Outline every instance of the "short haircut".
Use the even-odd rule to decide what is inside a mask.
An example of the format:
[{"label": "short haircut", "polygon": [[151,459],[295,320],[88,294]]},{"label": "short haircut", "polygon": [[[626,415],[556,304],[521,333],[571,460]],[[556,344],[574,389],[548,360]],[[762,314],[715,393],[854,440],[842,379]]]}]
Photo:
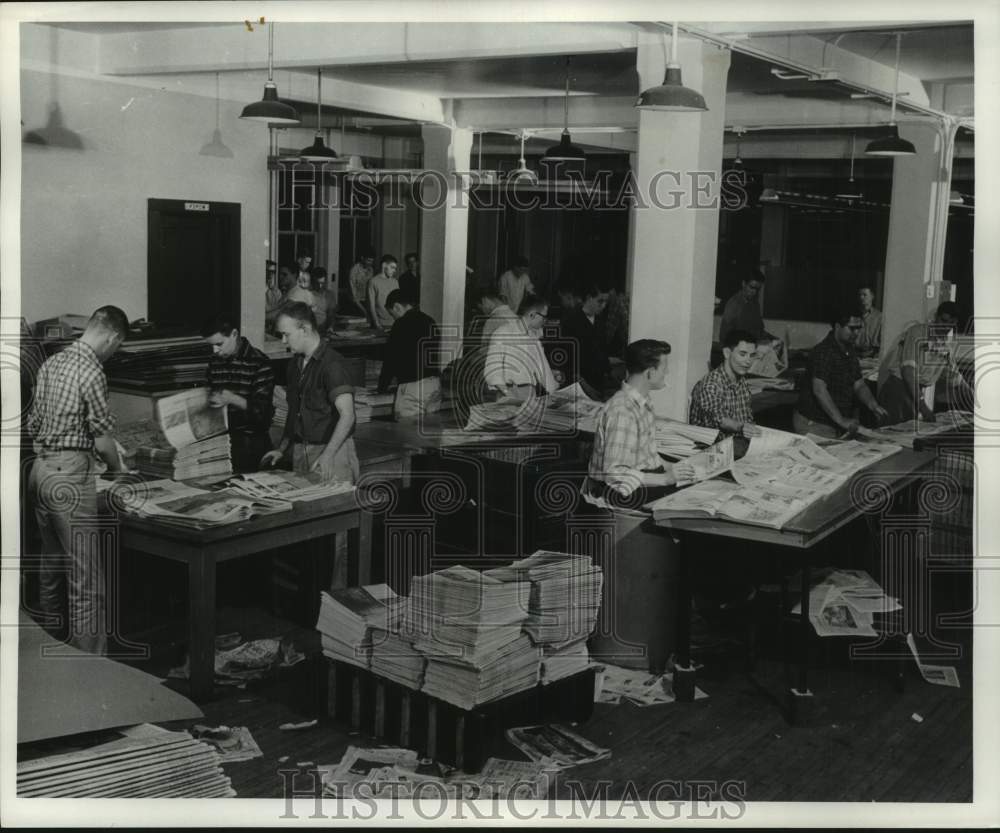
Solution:
[{"label": "short haircut", "polygon": [[387,263],[398,263],[397,258],[390,254],[384,254],[380,260],[380,265],[383,265]]},{"label": "short haircut", "polygon": [[374,258],[374,251],[369,248],[361,249],[358,255],[358,259]]},{"label": "short haircut", "polygon": [[522,255],[517,257],[513,260],[511,265],[511,269],[525,269],[530,267],[530,262],[527,257]]},{"label": "short haircut", "polygon": [[859,308],[855,305],[842,305],[831,310],[828,316],[828,321],[832,327],[841,326],[845,326],[851,318],[860,318],[861,314]]},{"label": "short haircut", "polygon": [[311,271],[311,275],[314,280],[321,277],[325,278],[329,276],[326,269],[322,267],[316,266]]},{"label": "short haircut", "polygon": [[233,330],[239,330],[239,326],[234,317],[227,313],[217,313],[205,321],[202,327],[201,332],[202,337],[207,338],[218,333],[226,336],[230,335]]},{"label": "short haircut", "polygon": [[87,329],[97,329],[115,333],[124,340],[127,336],[129,331],[129,324],[126,314],[120,308],[110,305],[105,305],[94,311],[87,324]]},{"label": "short haircut", "polygon": [[315,315],[310,306],[302,302],[293,302],[283,307],[277,317],[287,317],[299,322],[300,326],[307,323],[314,331],[318,331]]},{"label": "short haircut", "polygon": [[266,268],[275,267],[275,269],[277,265],[274,260],[267,259],[265,262]]},{"label": "short haircut", "polygon": [[409,252],[404,255],[404,261],[409,261],[412,257],[412,259],[419,260],[419,256],[418,252]]},{"label": "short haircut", "polygon": [[387,310],[397,303],[407,306],[413,306],[415,303],[411,293],[404,289],[397,289],[391,291],[386,298],[385,307]]},{"label": "short haircut", "polygon": [[758,268],[754,268],[749,270],[742,278],[742,282],[748,283],[752,281],[757,281],[761,283],[766,282],[766,278],[762,270]]},{"label": "short haircut", "polygon": [[518,316],[523,316],[534,310],[543,310],[547,311],[549,305],[547,300],[540,296],[530,293],[526,293],[523,297],[517,311]]},{"label": "short haircut", "polygon": [[628,374],[638,374],[650,369],[658,367],[661,356],[671,354],[671,345],[665,341],[650,339],[640,339],[629,344],[626,348],[624,358]]},{"label": "short haircut", "polygon": [[586,279],[580,283],[578,287],[574,292],[576,296],[584,300],[591,297],[595,297],[602,293],[608,292],[608,288],[596,280],[592,279]]},{"label": "short haircut", "polygon": [[867,284],[863,284],[858,287],[858,292],[866,290],[871,291],[874,297],[874,288]]},{"label": "short haircut", "polygon": [[949,316],[957,321],[959,316],[957,304],[950,301],[945,301],[939,305],[935,313],[935,318],[939,318],[943,315]]},{"label": "short haircut", "polygon": [[500,302],[502,299],[498,289],[494,286],[488,286],[481,289],[476,298],[476,304],[486,299],[494,300]]},{"label": "short haircut", "polygon": [[757,338],[750,331],[742,329],[733,329],[728,332],[722,342],[722,348],[734,349],[740,342],[746,342],[756,346]]}]

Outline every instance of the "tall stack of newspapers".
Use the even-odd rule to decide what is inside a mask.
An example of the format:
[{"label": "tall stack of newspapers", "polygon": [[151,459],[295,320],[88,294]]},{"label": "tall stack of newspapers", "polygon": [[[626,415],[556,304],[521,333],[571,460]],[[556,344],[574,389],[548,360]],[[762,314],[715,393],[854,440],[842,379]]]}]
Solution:
[{"label": "tall stack of newspapers", "polygon": [[540,550],[532,555],[504,567],[488,571],[487,575],[506,581],[527,580],[531,586],[527,615],[522,628],[543,651],[540,673],[543,684],[583,671],[590,662],[586,642],[596,623],[602,598],[603,572],[599,566],[594,565],[590,557]]},{"label": "tall stack of newspapers", "polygon": [[182,480],[211,476],[220,476],[233,473],[231,448],[226,407],[214,407],[209,404],[209,388],[195,388],[158,399],[155,406],[155,418],[122,426],[115,437],[125,452],[125,463],[148,477]]},{"label": "tall stack of newspapers", "polygon": [[465,709],[535,685],[538,681],[539,651],[522,633],[521,625],[528,614],[530,584],[524,581],[505,581],[459,565],[427,575],[414,577],[411,592],[401,631],[414,641],[414,647],[428,658],[423,691]]},{"label": "tall stack of newspapers", "polygon": [[403,612],[403,601],[386,584],[344,588],[322,593],[317,629],[321,635],[322,650],[326,656],[364,668],[370,668],[373,642],[372,637],[374,629],[384,632],[396,630]]}]

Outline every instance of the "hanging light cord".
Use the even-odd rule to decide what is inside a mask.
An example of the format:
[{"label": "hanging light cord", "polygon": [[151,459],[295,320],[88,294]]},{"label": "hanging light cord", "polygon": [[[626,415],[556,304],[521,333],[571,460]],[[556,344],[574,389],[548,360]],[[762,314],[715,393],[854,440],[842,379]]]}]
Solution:
[{"label": "hanging light cord", "polygon": [[520,139],[520,152],[519,167],[526,167],[524,155],[525,133],[522,129]]},{"label": "hanging light cord", "polygon": [[677,66],[678,64],[677,50],[678,36],[678,26],[677,22],[672,22],[672,34],[671,53],[670,66]]},{"label": "hanging light cord", "polygon": [[317,74],[318,78],[317,85],[318,90],[317,107],[317,134],[322,133],[321,124],[322,89],[322,72],[321,68],[317,68]]},{"label": "hanging light cord", "polygon": [[273,81],[273,45],[274,41],[273,28],[273,22],[268,22],[269,43],[268,48],[268,81],[269,83]]},{"label": "hanging light cord", "polygon": [[569,89],[569,75],[570,59],[567,55],[566,61],[565,82],[564,111],[564,130],[568,131],[568,111]]},{"label": "hanging light cord", "polygon": [[855,150],[855,146],[856,134],[852,134],[851,153],[850,175],[849,180],[852,184],[854,181],[854,170]]},{"label": "hanging light cord", "polygon": [[896,100],[898,93],[898,81],[899,73],[900,53],[901,33],[897,32],[896,37],[895,74],[894,72],[894,88],[891,109],[891,124],[895,124],[896,104]]}]

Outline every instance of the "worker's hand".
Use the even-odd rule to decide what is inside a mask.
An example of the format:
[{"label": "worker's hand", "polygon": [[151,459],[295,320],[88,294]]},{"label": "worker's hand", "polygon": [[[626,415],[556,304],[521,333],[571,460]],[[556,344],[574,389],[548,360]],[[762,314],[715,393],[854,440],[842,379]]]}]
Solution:
[{"label": "worker's hand", "polygon": [[695,476],[694,467],[688,462],[683,461],[667,466],[670,479],[665,485],[672,485],[678,482],[692,481]]},{"label": "worker's hand", "polygon": [[880,425],[883,420],[888,420],[888,411],[884,408],[876,403],[872,409],[871,408],[872,412],[877,418]]},{"label": "worker's hand", "polygon": [[742,436],[749,438],[761,436],[763,432],[762,432],[761,428],[754,423],[750,422],[746,422],[741,425],[741,432]]},{"label": "worker's hand", "polygon": [[840,426],[847,436],[854,436],[857,432],[860,424],[857,418],[841,421]]},{"label": "worker's hand", "polygon": [[232,393],[227,390],[216,390],[211,392],[210,393],[208,399],[209,405],[216,408],[225,406],[230,404]]},{"label": "worker's hand", "polygon": [[561,370],[557,369],[553,369],[552,371],[554,379],[560,386],[564,384],[565,380],[565,375]]},{"label": "worker's hand", "polygon": [[278,450],[273,450],[264,454],[260,461],[260,466],[262,469],[272,467],[278,463],[284,455],[282,451]]},{"label": "worker's hand", "polygon": [[334,456],[323,452],[317,458],[310,468],[311,472],[319,473],[324,481],[331,481],[335,479],[334,474]]}]

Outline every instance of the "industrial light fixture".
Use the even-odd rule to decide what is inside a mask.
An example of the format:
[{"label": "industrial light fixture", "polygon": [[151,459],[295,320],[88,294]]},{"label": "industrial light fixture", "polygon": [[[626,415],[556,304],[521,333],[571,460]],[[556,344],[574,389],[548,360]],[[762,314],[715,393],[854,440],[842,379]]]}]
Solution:
[{"label": "industrial light fixture", "polygon": [[852,200],[857,199],[861,199],[863,195],[855,186],[854,172],[855,154],[855,144],[856,136],[852,133],[851,142],[851,152],[850,173],[847,187],[844,192],[835,194],[837,198]]},{"label": "industrial light fixture", "polygon": [[772,188],[764,188],[758,200],[760,202],[776,202],[780,199],[777,191]]},{"label": "industrial light fixture", "polygon": [[322,69],[317,67],[317,127],[314,141],[312,145],[302,150],[299,155],[303,161],[312,162],[320,162],[336,160],[337,156],[336,152],[326,146],[324,142],[321,123],[322,99]]},{"label": "industrial light fixture", "polygon": [[248,105],[243,109],[240,118],[271,124],[297,124],[301,121],[295,108],[279,100],[276,85],[273,80],[273,22],[268,22],[268,79],[265,84],[263,97],[261,101]]},{"label": "industrial light fixture", "polygon": [[572,144],[568,124],[569,80],[569,68],[570,60],[567,56],[566,61],[564,106],[564,125],[559,144],[549,147],[542,158],[542,162],[580,162],[585,161],[585,153],[581,148]]},{"label": "industrial light fixture", "polygon": [[896,32],[896,48],[894,82],[889,130],[887,135],[871,142],[867,145],[865,153],[869,155],[890,157],[911,155],[915,155],[916,151],[913,144],[899,137],[898,130],[895,122],[896,102],[898,91],[901,33]]},{"label": "industrial light fixture", "polygon": [[524,154],[525,136],[525,131],[522,130],[520,136],[520,157],[518,161],[518,168],[510,174],[510,181],[516,184],[536,185],[538,182],[538,176],[531,170],[527,167]]},{"label": "industrial light fixture", "polygon": [[216,123],[211,140],[202,147],[199,153],[204,156],[212,156],[222,158],[233,158],[233,151],[225,145],[222,139],[220,124],[220,98],[219,73],[216,71]]},{"label": "industrial light fixture", "polygon": [[742,170],[744,164],[740,154],[741,138],[745,131],[743,128],[735,128],[734,132],[736,136],[736,148],[735,157],[733,162],[733,166],[735,169]]},{"label": "industrial light fixture", "polygon": [[672,37],[671,58],[667,65],[663,84],[646,90],[641,93],[635,105],[638,109],[674,112],[693,112],[704,111],[708,109],[703,96],[695,90],[683,86],[680,67],[677,57],[677,25],[675,21],[672,25]]}]

